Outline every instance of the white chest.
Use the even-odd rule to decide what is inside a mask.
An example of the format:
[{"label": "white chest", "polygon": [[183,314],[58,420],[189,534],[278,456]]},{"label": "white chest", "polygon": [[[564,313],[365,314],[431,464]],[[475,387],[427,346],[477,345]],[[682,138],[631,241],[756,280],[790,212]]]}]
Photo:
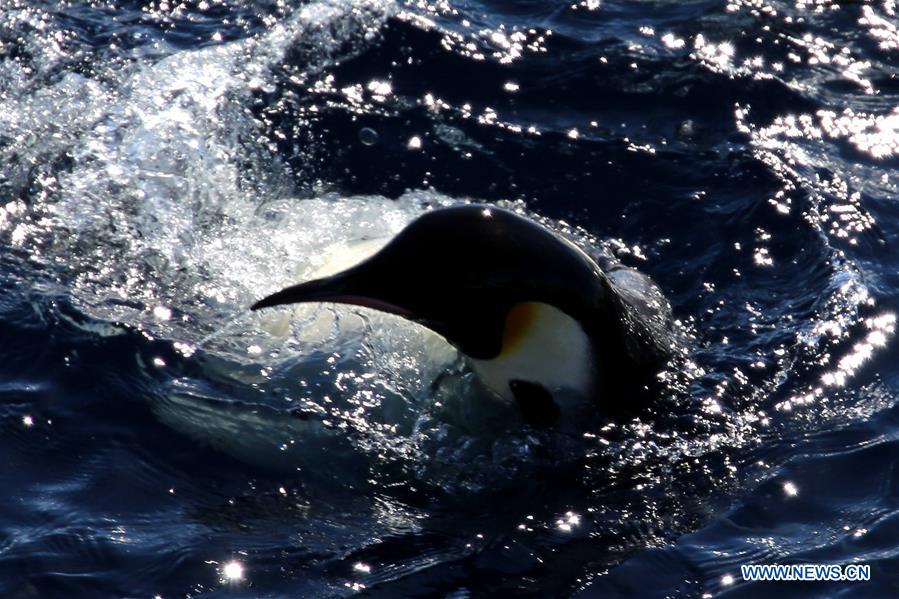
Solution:
[{"label": "white chest", "polygon": [[489,388],[502,397],[509,400],[514,399],[508,382],[518,380],[540,384],[550,392],[568,390],[585,396],[591,393],[594,385],[595,369],[593,347],[590,339],[578,322],[557,308],[541,302],[528,302],[515,305],[507,317],[503,338],[502,350],[497,357],[489,360],[470,359],[473,369]]}]

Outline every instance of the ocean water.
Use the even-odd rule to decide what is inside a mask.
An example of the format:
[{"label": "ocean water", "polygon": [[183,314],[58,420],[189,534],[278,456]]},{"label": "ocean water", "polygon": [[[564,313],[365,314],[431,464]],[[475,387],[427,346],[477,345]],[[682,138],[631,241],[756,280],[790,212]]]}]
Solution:
[{"label": "ocean water", "polygon": [[[76,1],[4,0],[0,6],[0,355],[0,596],[17,599],[45,597],[556,597],[899,597],[899,372],[894,331],[899,297],[899,18],[895,1],[546,0]],[[685,376],[650,414],[613,426],[599,414],[551,431],[531,431],[481,393],[462,359],[435,335],[395,318],[357,309],[317,306],[249,313],[253,300],[325,268],[333,256],[387,237],[430,207],[480,201],[505,206],[650,275],[666,293],[687,343]],[[869,582],[748,583],[740,575],[740,564],[869,563]]]}]

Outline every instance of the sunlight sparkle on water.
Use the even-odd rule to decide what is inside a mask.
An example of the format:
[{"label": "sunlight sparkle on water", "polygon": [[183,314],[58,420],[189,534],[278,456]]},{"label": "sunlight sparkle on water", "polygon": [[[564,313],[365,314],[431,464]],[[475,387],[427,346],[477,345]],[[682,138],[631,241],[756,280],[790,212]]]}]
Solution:
[{"label": "sunlight sparkle on water", "polygon": [[793,497],[798,495],[798,487],[794,483],[790,482],[783,483],[783,489],[785,493],[788,497]]},{"label": "sunlight sparkle on water", "polygon": [[367,86],[368,90],[375,96],[385,97],[391,95],[392,91],[392,87],[390,83],[386,81],[376,80],[371,80]]},{"label": "sunlight sparkle on water", "polygon": [[169,320],[172,315],[171,309],[164,306],[156,306],[153,310],[153,316],[159,320]]},{"label": "sunlight sparkle on water", "polygon": [[570,511],[565,513],[564,517],[557,520],[556,525],[559,530],[563,532],[571,532],[573,528],[579,526],[581,522],[580,515]]},{"label": "sunlight sparkle on water", "polygon": [[371,566],[367,564],[360,562],[356,562],[352,568],[357,572],[363,573],[367,574],[371,572]]},{"label": "sunlight sparkle on water", "polygon": [[242,580],[244,577],[244,567],[242,563],[233,559],[232,561],[228,562],[223,566],[222,571],[223,576],[226,580],[234,582]]},{"label": "sunlight sparkle on water", "polygon": [[873,356],[875,349],[885,346],[889,338],[895,331],[896,316],[892,313],[885,313],[876,317],[867,319],[865,323],[869,331],[863,340],[855,344],[849,352],[838,361],[835,371],[825,373],[822,377],[823,384],[827,386],[843,386],[850,377],[866,362]]},{"label": "sunlight sparkle on water", "polygon": [[671,49],[682,49],[685,45],[685,40],[681,38],[676,37],[671,33],[665,33],[661,38],[662,43],[667,47]]},{"label": "sunlight sparkle on water", "polygon": [[694,51],[692,56],[708,67],[712,70],[718,72],[727,72],[732,69],[732,65],[735,52],[734,46],[728,41],[717,43],[707,41],[703,34],[698,34],[694,40]]}]

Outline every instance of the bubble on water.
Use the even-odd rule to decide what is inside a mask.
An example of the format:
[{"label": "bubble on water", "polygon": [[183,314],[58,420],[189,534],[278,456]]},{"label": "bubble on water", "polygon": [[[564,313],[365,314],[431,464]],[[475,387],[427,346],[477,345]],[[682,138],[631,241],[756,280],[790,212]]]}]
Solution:
[{"label": "bubble on water", "polygon": [[677,128],[677,133],[678,137],[684,140],[691,140],[695,137],[696,133],[696,126],[693,120],[687,119],[680,124]]},{"label": "bubble on water", "polygon": [[365,127],[359,130],[359,138],[362,143],[367,146],[373,146],[379,141],[379,137],[377,133],[373,128]]}]

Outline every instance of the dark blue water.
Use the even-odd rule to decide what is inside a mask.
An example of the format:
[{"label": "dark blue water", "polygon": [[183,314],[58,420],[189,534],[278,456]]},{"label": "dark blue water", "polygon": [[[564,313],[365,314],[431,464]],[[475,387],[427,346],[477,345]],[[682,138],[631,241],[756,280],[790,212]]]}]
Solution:
[{"label": "dark blue water", "polygon": [[[894,329],[899,300],[899,69],[899,20],[894,2],[776,1],[325,1],[51,2],[8,0],[0,7],[0,451],[0,597],[297,597],[366,596],[803,597],[899,597],[899,384]],[[524,212],[588,249],[609,252],[655,278],[668,297],[690,349],[684,377],[652,413],[615,427],[598,421],[541,432],[516,426],[478,395],[465,365],[441,340],[409,324],[370,312],[314,307],[255,316],[246,307],[264,294],[308,276],[360,241],[387,237],[430,206],[489,201]],[[741,563],[870,563],[871,582],[746,583],[740,576]]]}]

